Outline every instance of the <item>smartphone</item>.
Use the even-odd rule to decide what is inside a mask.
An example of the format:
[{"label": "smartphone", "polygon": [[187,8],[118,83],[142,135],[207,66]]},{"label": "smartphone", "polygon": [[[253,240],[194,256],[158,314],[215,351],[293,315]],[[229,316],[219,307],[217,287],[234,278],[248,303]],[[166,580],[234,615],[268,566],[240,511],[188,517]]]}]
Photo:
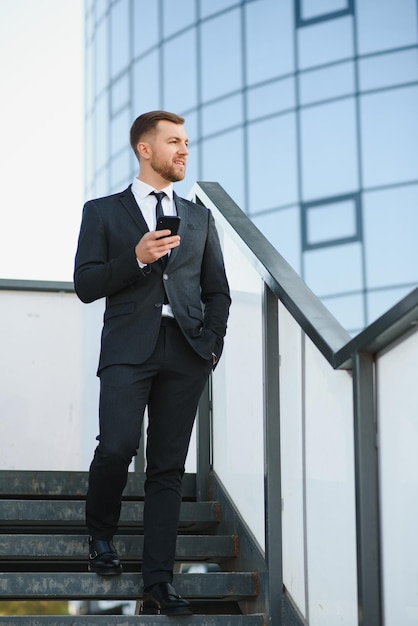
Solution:
[{"label": "smartphone", "polygon": [[171,233],[170,237],[177,234],[181,218],[177,216],[160,216],[157,220],[156,230],[160,230],[169,229]]}]

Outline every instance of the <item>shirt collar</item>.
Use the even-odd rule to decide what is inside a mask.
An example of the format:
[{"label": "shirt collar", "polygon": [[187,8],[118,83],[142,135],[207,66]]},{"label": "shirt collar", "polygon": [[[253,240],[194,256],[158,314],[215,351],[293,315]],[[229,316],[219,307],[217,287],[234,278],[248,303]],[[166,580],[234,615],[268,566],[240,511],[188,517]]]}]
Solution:
[{"label": "shirt collar", "polygon": [[[132,184],[132,191],[141,199],[143,199],[156,189],[143,181],[142,181],[135,177]],[[173,187],[171,182],[167,187],[157,191],[161,191],[165,192],[169,199],[172,200],[173,198]]]}]

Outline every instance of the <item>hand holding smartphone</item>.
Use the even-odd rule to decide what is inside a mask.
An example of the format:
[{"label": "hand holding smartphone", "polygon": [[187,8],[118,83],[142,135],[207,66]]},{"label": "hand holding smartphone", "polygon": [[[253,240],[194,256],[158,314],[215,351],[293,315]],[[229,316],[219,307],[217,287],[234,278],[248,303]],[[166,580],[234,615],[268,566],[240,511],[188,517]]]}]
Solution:
[{"label": "hand holding smartphone", "polygon": [[156,230],[162,230],[169,229],[171,232],[171,234],[165,236],[170,236],[177,235],[181,217],[175,216],[160,216],[157,220]]}]

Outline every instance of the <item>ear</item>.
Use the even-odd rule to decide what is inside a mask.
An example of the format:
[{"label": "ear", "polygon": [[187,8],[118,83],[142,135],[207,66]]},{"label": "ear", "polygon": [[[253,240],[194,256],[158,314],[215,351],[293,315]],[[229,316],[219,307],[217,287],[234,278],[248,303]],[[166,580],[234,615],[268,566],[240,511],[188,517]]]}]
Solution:
[{"label": "ear", "polygon": [[137,145],[137,153],[140,158],[147,160],[149,159],[151,155],[150,144],[146,142],[139,142]]}]

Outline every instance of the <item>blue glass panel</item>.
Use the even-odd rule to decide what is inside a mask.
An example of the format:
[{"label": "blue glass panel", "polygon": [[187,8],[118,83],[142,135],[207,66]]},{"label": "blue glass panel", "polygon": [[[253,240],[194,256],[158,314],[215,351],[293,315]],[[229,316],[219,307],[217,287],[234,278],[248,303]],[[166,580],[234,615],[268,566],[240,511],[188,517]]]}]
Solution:
[{"label": "blue glass panel", "polygon": [[132,2],[133,8],[133,54],[135,58],[158,44],[159,36],[159,4],[157,1],[141,0],[135,0]]},{"label": "blue glass panel", "polygon": [[110,45],[111,61],[111,77],[115,76],[129,64],[130,44],[129,11],[129,2],[122,0],[113,5],[110,14],[110,25],[111,41]]},{"label": "blue glass panel", "polygon": [[346,292],[359,291],[363,289],[362,266],[362,252],[360,243],[352,243],[343,245],[321,248],[304,252],[304,279],[308,285],[319,297],[331,294],[342,294]]},{"label": "blue glass panel", "polygon": [[202,19],[208,16],[218,12],[223,11],[229,7],[240,3],[236,0],[200,0],[200,15]]},{"label": "blue glass panel", "polygon": [[418,185],[409,186],[366,193],[363,194],[364,235],[367,285],[370,288],[410,283],[418,283],[418,249],[417,244],[418,222]]},{"label": "blue glass panel", "polygon": [[358,186],[357,154],[356,112],[354,99],[349,99],[308,108],[301,111],[302,169],[303,199],[306,200],[353,192]]},{"label": "blue glass panel", "polygon": [[130,148],[125,150],[116,157],[112,159],[110,166],[110,172],[111,192],[113,193],[127,187],[132,181],[130,169]]},{"label": "blue glass panel", "polygon": [[294,71],[293,15],[293,2],[289,0],[261,0],[245,5],[246,65],[246,78],[248,85],[289,73]]},{"label": "blue glass panel", "polygon": [[274,118],[251,124],[248,128],[249,202],[249,210],[252,214],[259,211],[298,202],[297,183],[296,136],[295,117],[294,112]]},{"label": "blue glass panel", "polygon": [[322,301],[328,309],[345,329],[353,334],[355,334],[364,328],[365,324],[364,309],[364,299],[362,293],[346,295],[344,296],[333,297],[327,298],[323,298]]},{"label": "blue glass panel", "polygon": [[96,20],[99,21],[103,15],[107,12],[109,1],[110,0],[99,0],[101,1],[96,1],[94,4],[96,12]]},{"label": "blue glass panel", "polygon": [[306,208],[307,214],[307,244],[313,244],[323,243],[330,241],[357,236],[358,232],[356,204],[354,200],[343,201],[321,205],[312,206]]},{"label": "blue glass panel", "polygon": [[203,136],[209,135],[231,127],[238,124],[242,124],[243,118],[243,98],[241,93],[209,105],[202,108],[202,132]]},{"label": "blue glass panel", "polygon": [[112,85],[111,92],[111,111],[113,115],[119,111],[123,107],[128,105],[130,98],[130,78],[129,73],[125,73]]},{"label": "blue glass panel", "polygon": [[[172,111],[179,113],[185,110],[195,107],[197,103],[197,78],[196,55],[196,34],[194,30],[189,30],[182,35],[167,42],[164,46],[163,51],[164,67],[163,71],[164,81],[164,97],[163,108]],[[179,71],[179,64],[182,66]]]},{"label": "blue glass panel", "polygon": [[295,79],[292,77],[279,80],[257,87],[249,89],[247,93],[247,115],[250,120],[255,118],[273,114],[283,111],[295,108]]},{"label": "blue glass panel", "polygon": [[386,49],[416,44],[418,40],[417,29],[417,5],[416,0],[382,0],[371,2],[356,2],[356,8],[358,31],[358,44],[360,55]]},{"label": "blue glass panel", "polygon": [[240,10],[232,11],[203,23],[201,31],[201,38],[202,48],[201,52],[202,66],[201,78],[202,84],[202,97],[204,102],[242,88],[242,62],[241,55],[237,53],[241,44]]},{"label": "blue glass panel", "polygon": [[239,129],[208,139],[202,142],[202,180],[215,181],[219,182],[240,207],[245,208],[244,183],[242,174],[244,166],[243,130]]},{"label": "blue glass panel", "polygon": [[393,306],[412,291],[412,287],[400,287],[402,288],[390,289],[384,289],[373,292],[367,292],[368,316],[367,324],[369,324],[385,313]]},{"label": "blue glass panel", "polygon": [[312,18],[323,17],[325,18],[328,14],[347,9],[349,4],[348,0],[321,0],[321,3],[316,0],[301,0],[301,17],[304,21]]},{"label": "blue glass panel", "polygon": [[359,68],[360,86],[361,90],[368,90],[410,82],[418,81],[418,50],[407,50],[394,53],[386,54],[360,59],[359,64]]},{"label": "blue glass panel", "polygon": [[94,126],[95,148],[94,154],[95,168],[96,172],[102,168],[106,163],[109,157],[108,150],[109,118],[108,111],[108,94],[106,93],[97,101],[94,113]]},{"label": "blue glass panel", "polygon": [[133,79],[132,86],[133,92],[134,118],[142,113],[161,108],[160,103],[159,66],[159,62],[158,51],[154,51],[135,63],[133,70]]},{"label": "blue glass panel", "polygon": [[129,132],[132,122],[130,109],[126,108],[117,115],[111,122],[111,157],[127,146],[129,146]]},{"label": "blue glass panel", "polygon": [[351,16],[323,22],[302,28],[298,29],[299,63],[300,69],[303,69],[340,60],[352,58],[354,54],[352,25],[353,21]]},{"label": "blue glass panel", "polygon": [[175,2],[172,0],[163,0],[163,35],[165,38],[193,24],[196,20],[196,0],[181,0],[181,10],[179,3]]},{"label": "blue glass panel", "polygon": [[264,235],[274,246],[292,267],[296,271],[300,274],[301,268],[301,254],[300,231],[300,214],[299,207],[296,206],[282,209],[263,215],[255,215],[251,218],[254,223]]},{"label": "blue glass panel", "polygon": [[95,43],[95,50],[94,57],[95,61],[94,68],[95,88],[96,96],[104,89],[108,82],[108,65],[107,61],[108,43],[107,39],[108,33],[107,26],[108,28],[108,21],[104,20],[99,25],[96,32]]},{"label": "blue glass panel", "polygon": [[342,96],[352,95],[355,91],[354,62],[348,62],[317,70],[312,70],[299,74],[300,94],[300,101],[302,105]]},{"label": "blue glass panel", "polygon": [[364,185],[368,187],[414,180],[418,180],[418,87],[410,87],[374,94],[366,95],[361,98],[361,114],[363,171]]}]

